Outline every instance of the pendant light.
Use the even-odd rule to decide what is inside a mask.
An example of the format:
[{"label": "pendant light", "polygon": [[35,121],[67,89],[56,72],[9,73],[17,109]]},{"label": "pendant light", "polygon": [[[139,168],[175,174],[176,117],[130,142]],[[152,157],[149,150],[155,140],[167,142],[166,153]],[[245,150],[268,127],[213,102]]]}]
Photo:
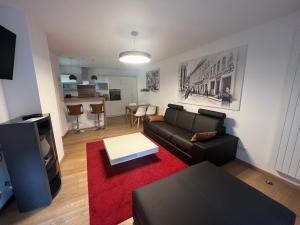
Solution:
[{"label": "pendant light", "polygon": [[92,75],[91,78],[91,80],[97,80],[97,76],[96,75]]},{"label": "pendant light", "polygon": [[137,31],[133,31],[132,30],[131,35],[133,38],[133,50],[121,52],[119,55],[119,60],[124,63],[134,64],[138,64],[149,63],[151,59],[151,55],[150,54],[146,52],[140,51],[135,50],[135,40],[138,35],[138,33]]}]

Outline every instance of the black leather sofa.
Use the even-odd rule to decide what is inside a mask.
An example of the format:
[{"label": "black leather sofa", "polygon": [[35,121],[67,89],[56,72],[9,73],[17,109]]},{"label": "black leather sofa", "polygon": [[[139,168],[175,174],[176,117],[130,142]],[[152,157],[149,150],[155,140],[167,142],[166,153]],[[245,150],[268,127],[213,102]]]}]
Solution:
[{"label": "black leather sofa", "polygon": [[[184,110],[183,106],[171,104],[169,104],[164,116],[165,122],[149,122],[148,120],[144,120],[144,133],[162,145],[169,151],[189,165],[192,165],[207,160],[219,166],[235,158],[237,148],[238,138],[234,136],[227,134],[224,125],[224,119],[226,118],[226,114],[203,109],[198,109],[198,114],[190,112]],[[217,131],[217,136],[210,140],[199,142],[191,142],[190,140],[195,132],[206,132],[209,131]]]},{"label": "black leather sofa", "polygon": [[223,169],[208,162],[203,162],[192,166],[168,177],[137,189],[133,191],[133,217],[135,225],[294,225],[296,216],[295,213],[233,176],[226,173]]}]

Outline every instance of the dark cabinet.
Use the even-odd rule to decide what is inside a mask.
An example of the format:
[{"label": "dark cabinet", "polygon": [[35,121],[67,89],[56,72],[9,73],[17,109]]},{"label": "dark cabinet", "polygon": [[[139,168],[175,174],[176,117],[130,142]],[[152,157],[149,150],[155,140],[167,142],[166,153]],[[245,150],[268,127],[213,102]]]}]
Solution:
[{"label": "dark cabinet", "polygon": [[30,116],[17,118],[0,125],[0,145],[6,161],[8,171],[16,200],[20,211],[24,212],[48,205],[49,205],[59,190],[61,185],[61,177],[55,142],[52,128],[51,119],[49,114],[34,116]]}]

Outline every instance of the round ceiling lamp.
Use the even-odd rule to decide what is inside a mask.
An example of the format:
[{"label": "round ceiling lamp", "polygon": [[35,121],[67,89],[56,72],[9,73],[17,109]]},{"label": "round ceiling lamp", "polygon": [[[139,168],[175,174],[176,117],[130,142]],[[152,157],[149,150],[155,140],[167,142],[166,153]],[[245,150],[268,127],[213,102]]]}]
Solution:
[{"label": "round ceiling lamp", "polygon": [[[131,51],[125,51],[120,53],[119,56],[119,60],[124,63],[133,64],[138,64],[149,63],[151,60],[151,56],[149,53],[141,51],[133,50],[129,50]],[[138,35],[138,33],[137,31],[133,31],[132,30],[131,35],[133,38],[133,49],[135,49],[135,39]]]}]

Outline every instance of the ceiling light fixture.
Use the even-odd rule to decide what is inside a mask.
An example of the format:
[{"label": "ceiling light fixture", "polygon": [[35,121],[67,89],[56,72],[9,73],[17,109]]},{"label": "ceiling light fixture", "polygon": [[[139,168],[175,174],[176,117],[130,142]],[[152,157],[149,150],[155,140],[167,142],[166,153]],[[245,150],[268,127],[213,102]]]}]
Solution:
[{"label": "ceiling light fixture", "polygon": [[151,60],[151,56],[150,54],[146,52],[140,51],[135,50],[135,40],[138,35],[138,33],[137,31],[133,31],[132,30],[131,35],[133,38],[133,50],[129,51],[125,51],[120,53],[119,56],[119,60],[124,63],[134,64],[138,64],[149,63]]}]

